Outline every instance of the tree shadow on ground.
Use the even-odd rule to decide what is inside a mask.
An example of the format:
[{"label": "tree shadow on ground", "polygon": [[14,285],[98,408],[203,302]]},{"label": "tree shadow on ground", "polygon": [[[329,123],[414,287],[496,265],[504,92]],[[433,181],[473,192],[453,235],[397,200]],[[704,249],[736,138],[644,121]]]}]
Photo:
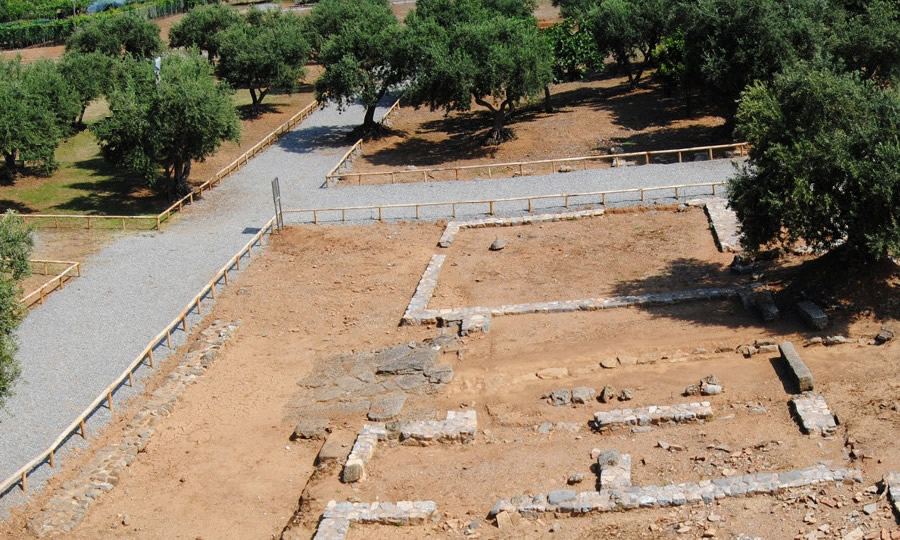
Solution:
[{"label": "tree shadow on ground", "polygon": [[36,211],[27,205],[20,202],[8,199],[0,199],[0,213],[4,213],[8,211],[14,211],[18,213],[32,213]]},{"label": "tree shadow on ground", "polygon": [[312,153],[319,150],[336,149],[343,149],[349,146],[348,137],[349,129],[345,125],[333,126],[300,127],[283,135],[278,139],[277,146],[288,152],[300,154]]},{"label": "tree shadow on ground", "polygon": [[[624,152],[664,150],[721,144],[727,144],[731,142],[731,138],[726,135],[726,131],[720,126],[707,126],[694,124],[681,127],[664,128],[650,132],[640,133],[626,137],[615,137],[611,139],[613,144],[622,148]],[[678,163],[678,154],[665,155],[656,155],[652,157],[652,163]],[[693,154],[683,154],[682,161],[693,161],[695,157]],[[713,154],[716,158],[724,156],[723,152]],[[708,159],[707,154],[703,153],[703,159]]]},{"label": "tree shadow on ground", "polygon": [[110,165],[101,156],[77,162],[74,167],[88,172],[88,176],[99,177],[94,181],[81,182],[69,184],[67,188],[85,191],[84,195],[77,196],[58,206],[58,209],[90,214],[134,215],[158,212],[167,204],[163,197],[151,191],[142,177],[135,175],[124,175],[116,168]]},{"label": "tree shadow on ground", "polygon": [[[660,272],[648,277],[620,282],[614,286],[612,295],[622,296],[681,291],[693,289],[748,285],[751,281],[750,276],[740,276],[730,273],[728,266],[692,258],[678,258],[668,263]],[[738,298],[724,298],[715,300],[694,300],[668,305],[640,305],[635,307],[646,312],[655,318],[663,318],[683,320],[705,326],[724,326],[736,328],[757,327],[763,325],[757,315],[744,309]],[[787,332],[791,331],[791,326],[784,327],[780,321],[776,326]]]},{"label": "tree shadow on ground", "polygon": [[251,104],[246,104],[237,106],[236,109],[241,120],[252,120],[257,119],[266,114],[276,113],[276,114],[281,112],[284,106],[283,104],[269,103],[261,103],[255,107]]},{"label": "tree shadow on ground", "polygon": [[[770,331],[781,334],[807,332],[808,328],[796,313],[795,305],[800,299],[808,298],[824,309],[829,318],[829,326],[823,331],[809,331],[810,336],[846,335],[851,325],[860,318],[872,317],[876,320],[900,319],[900,266],[888,260],[862,267],[849,263],[839,254],[832,253],[792,266],[783,266],[777,261],[759,261],[760,282],[780,288],[775,300],[781,314],[780,319],[765,325]],[[662,272],[646,278],[621,282],[614,287],[614,295],[631,295],[733,285],[748,285],[753,281],[751,277],[734,275],[725,266],[691,258],[682,258],[671,261]],[[669,305],[645,305],[636,307],[655,317],[683,320],[705,326],[760,327],[764,324],[756,313],[745,309],[738,298],[725,300],[691,301]]]}]

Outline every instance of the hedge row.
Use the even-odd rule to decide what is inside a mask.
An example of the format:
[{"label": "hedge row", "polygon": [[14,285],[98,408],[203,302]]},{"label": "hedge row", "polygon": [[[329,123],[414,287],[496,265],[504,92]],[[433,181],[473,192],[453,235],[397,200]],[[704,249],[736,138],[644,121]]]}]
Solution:
[{"label": "hedge row", "polygon": [[216,0],[150,0],[152,1],[125,5],[121,8],[106,11],[93,15],[80,15],[60,20],[52,20],[32,21],[0,24],[0,49],[13,49],[53,42],[61,42],[74,32],[76,27],[83,24],[93,17],[116,16],[125,12],[133,13],[148,19],[153,19],[167,16],[188,10],[195,6],[210,3],[216,3]]}]

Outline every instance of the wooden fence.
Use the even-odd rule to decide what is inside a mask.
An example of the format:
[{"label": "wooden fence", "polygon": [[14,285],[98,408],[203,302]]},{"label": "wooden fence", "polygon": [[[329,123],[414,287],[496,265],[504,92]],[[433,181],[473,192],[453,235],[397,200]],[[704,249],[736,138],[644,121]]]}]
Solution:
[{"label": "wooden fence", "polygon": [[563,199],[565,208],[570,208],[570,199],[578,197],[599,197],[601,205],[606,205],[608,195],[635,193],[640,194],[640,200],[644,203],[647,192],[673,190],[676,199],[680,196],[682,189],[710,187],[714,197],[718,188],[727,182],[705,182],[707,183],[684,184],[654,187],[631,188],[627,189],[574,193],[564,193],[503,198],[436,202],[354,206],[342,207],[330,207],[303,209],[287,209],[282,212],[288,214],[311,214],[314,224],[319,224],[319,213],[341,212],[341,222],[347,222],[347,212],[377,210],[377,221],[384,221],[384,211],[390,209],[415,209],[415,218],[420,219],[420,209],[430,207],[450,207],[453,219],[457,217],[457,207],[465,205],[487,205],[488,215],[495,215],[495,206],[499,203],[527,201],[527,212],[534,212],[534,201],[546,199]]},{"label": "wooden fence", "polygon": [[61,266],[65,268],[38,288],[22,297],[20,301],[25,308],[29,308],[35,304],[43,304],[45,297],[50,293],[56,290],[63,288],[66,281],[75,277],[81,277],[80,262],[47,260],[31,260],[32,267],[37,267],[41,268],[42,272],[33,271],[36,273],[42,273],[42,275],[50,275],[50,266]]},{"label": "wooden fence", "polygon": [[[488,180],[495,177],[523,176],[559,172],[556,165],[569,165],[565,172],[574,171],[579,165],[586,170],[589,164],[601,164],[609,161],[609,166],[623,166],[630,160],[637,160],[649,165],[652,157],[671,156],[673,161],[682,162],[685,154],[703,154],[704,159],[715,160],[715,152],[732,150],[742,157],[750,144],[743,142],[731,144],[715,145],[675,149],[565,158],[447,167],[384,171],[358,172],[338,172],[350,155],[349,151],[342,159],[325,177],[325,187],[333,186],[343,179],[352,185],[355,178],[357,185],[361,185],[364,178],[380,177],[381,181],[389,179],[389,183],[406,182],[426,182],[436,180],[439,175],[442,180],[459,180],[477,176],[477,172],[486,173]],[[361,140],[352,150],[361,151]],[[537,169],[545,165],[550,166],[539,173]]]},{"label": "wooden fence", "polygon": [[[359,138],[341,158],[337,163],[326,175],[323,187],[329,187],[335,183],[339,179],[348,173],[339,173],[341,169],[348,166],[354,157],[361,152],[362,148],[363,139]],[[384,114],[381,121],[382,123],[395,111],[399,108],[400,99],[398,98],[388,110]]]},{"label": "wooden fence", "polygon": [[162,224],[170,220],[174,213],[182,210],[185,206],[193,203],[196,198],[202,197],[204,191],[208,191],[224,179],[245,165],[254,157],[312,114],[317,106],[318,102],[312,102],[218,172],[211,178],[171,205],[157,215],[120,216],[106,215],[58,214],[20,214],[26,223],[30,222],[37,227],[60,229],[61,224],[76,222],[78,228],[90,229],[100,224],[102,228],[110,228],[110,224],[125,231],[127,224],[136,224],[136,228],[161,230]]},{"label": "wooden fence", "polygon": [[216,298],[216,286],[221,280],[224,287],[228,285],[228,271],[240,270],[241,258],[245,256],[252,259],[252,250],[254,245],[262,246],[265,233],[273,234],[274,216],[230,259],[171,322],[159,333],[151,341],[118,377],[109,385],[100,394],[48,447],[6,479],[0,485],[0,494],[5,493],[18,483],[26,494],[28,475],[46,461],[51,467],[55,467],[55,454],[67,439],[77,431],[85,440],[87,436],[85,421],[105,402],[111,413],[113,409],[113,393],[127,381],[128,385],[134,387],[134,371],[146,362],[151,368],[155,367],[154,350],[164,343],[171,350],[175,349],[172,345],[172,334],[180,326],[183,332],[187,333],[187,316],[194,311],[201,316],[201,302],[205,297]]}]

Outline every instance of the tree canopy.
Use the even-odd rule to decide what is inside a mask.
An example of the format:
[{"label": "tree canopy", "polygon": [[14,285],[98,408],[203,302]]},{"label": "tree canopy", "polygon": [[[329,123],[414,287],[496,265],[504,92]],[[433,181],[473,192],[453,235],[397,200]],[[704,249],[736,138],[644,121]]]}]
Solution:
[{"label": "tree canopy", "polygon": [[229,87],[214,80],[209,63],[196,53],[185,56],[169,56],[163,59],[158,82],[151,63],[144,61],[131,61],[120,87],[112,91],[109,96],[111,115],[95,124],[92,128],[100,144],[104,157],[111,162],[142,175],[153,185],[173,198],[189,192],[188,180],[192,161],[201,161],[214,152],[225,140],[238,141],[240,129],[239,119],[230,98],[232,93]]},{"label": "tree canopy", "polygon": [[277,11],[264,13],[251,8],[244,23],[231,25],[219,34],[219,60],[216,67],[216,74],[235,88],[249,90],[254,110],[258,111],[261,103],[268,92],[274,89],[289,92],[295,91],[306,72],[305,65],[311,49],[304,36],[305,26],[300,16]]},{"label": "tree canopy", "polygon": [[71,85],[80,108],[76,122],[82,124],[85,111],[88,105],[102,95],[108,90],[111,79],[110,75],[115,68],[115,61],[105,54],[94,52],[85,54],[71,51],[64,54],[58,65],[58,69],[67,82]]},{"label": "tree canopy", "polygon": [[400,27],[386,0],[321,0],[313,10],[312,16],[324,20],[341,21],[322,36],[319,60],[326,69],[315,84],[317,99],[322,102],[334,101],[341,108],[352,102],[359,101],[367,108],[362,129],[369,131],[375,129],[374,113],[381,98],[404,78],[404,67],[400,47]]},{"label": "tree canopy", "polygon": [[737,114],[737,134],[752,144],[749,164],[730,184],[730,201],[741,223],[744,245],[754,248],[772,241],[801,239],[824,250],[840,245],[871,260],[900,252],[900,93],[894,88],[883,87],[862,79],[858,73],[838,72],[821,62],[800,64],[777,76],[771,84],[755,83],[744,92]]},{"label": "tree canopy", "polygon": [[513,136],[505,126],[507,119],[522,100],[540,92],[553,78],[552,69],[553,57],[547,40],[540,36],[535,18],[507,15],[523,12],[527,2],[472,0],[421,0],[407,18],[409,32],[407,48],[416,60],[411,71],[411,82],[405,96],[414,105],[428,105],[433,109],[468,111],[473,102],[488,109],[493,117],[493,125],[486,142],[496,144]]},{"label": "tree canopy", "polygon": [[14,383],[20,372],[20,368],[15,356],[17,344],[14,332],[25,313],[18,299],[18,295],[22,292],[17,281],[31,274],[29,259],[33,245],[33,239],[22,218],[13,213],[5,213],[0,220],[0,407],[10,393]]},{"label": "tree canopy", "polygon": [[169,34],[170,47],[194,47],[207,52],[209,60],[213,62],[218,55],[219,43],[221,37],[220,32],[243,21],[243,17],[235,10],[225,5],[217,4],[211,4],[197,7],[188,12],[181,21],[171,28]]},{"label": "tree canopy", "polygon": [[129,55],[140,58],[146,58],[158,55],[163,50],[163,44],[159,36],[160,29],[156,24],[135,14],[126,13],[111,17],[94,17],[75,31],[66,42],[66,50],[84,53],[97,52],[115,57]]},{"label": "tree canopy", "polygon": [[40,171],[47,174],[53,171],[57,165],[54,155],[55,148],[70,129],[72,122],[77,115],[78,107],[73,88],[68,85],[50,61],[41,61],[25,66],[18,58],[14,60],[0,60],[0,152],[4,156],[5,174],[12,177],[15,173],[17,161],[36,164]]},{"label": "tree canopy", "polygon": [[[635,60],[642,59],[645,65],[651,62],[653,53],[663,37],[666,30],[671,6],[667,0],[602,0],[583,15],[586,24],[592,33],[597,49],[603,53],[612,55],[618,66],[627,76],[630,84],[634,86],[638,84],[643,70],[634,66]],[[585,5],[578,8],[583,10]]]}]

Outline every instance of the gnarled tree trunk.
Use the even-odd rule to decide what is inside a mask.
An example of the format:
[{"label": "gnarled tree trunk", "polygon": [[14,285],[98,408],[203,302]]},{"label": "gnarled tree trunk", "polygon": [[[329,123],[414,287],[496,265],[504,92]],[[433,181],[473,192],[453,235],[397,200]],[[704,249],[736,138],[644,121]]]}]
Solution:
[{"label": "gnarled tree trunk", "polygon": [[172,168],[172,180],[170,185],[169,196],[170,200],[175,200],[185,196],[191,191],[190,187],[187,182],[191,168],[191,159],[179,157],[175,159]]},{"label": "gnarled tree trunk", "polygon": [[498,145],[506,141],[515,139],[514,133],[510,129],[505,127],[505,123],[513,110],[513,105],[512,100],[508,98],[501,103],[500,107],[495,107],[490,103],[480,98],[476,97],[475,102],[491,111],[493,118],[493,127],[489,132],[485,140],[485,145]]}]

